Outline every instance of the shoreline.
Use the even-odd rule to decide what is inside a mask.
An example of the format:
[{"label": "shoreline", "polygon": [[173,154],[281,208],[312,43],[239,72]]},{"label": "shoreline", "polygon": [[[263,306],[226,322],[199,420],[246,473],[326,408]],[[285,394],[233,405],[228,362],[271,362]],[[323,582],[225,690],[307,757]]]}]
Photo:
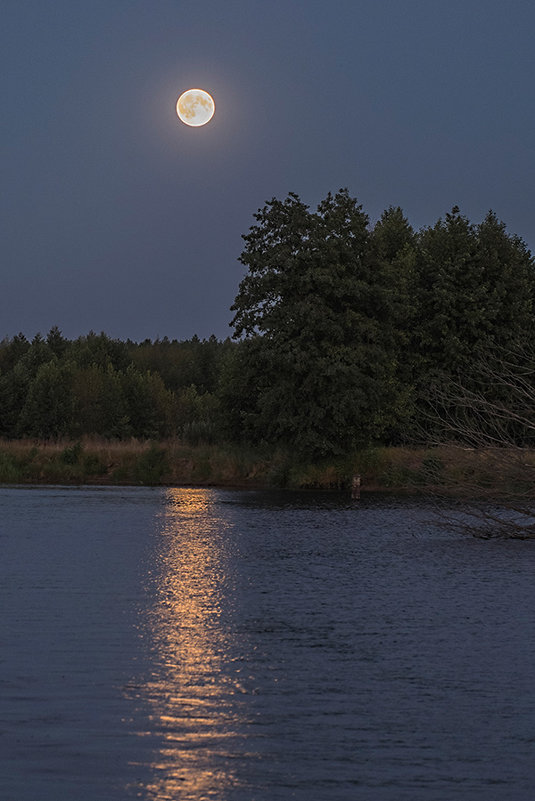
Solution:
[{"label": "shoreline", "polygon": [[362,478],[362,492],[396,490],[414,491],[427,485],[426,448],[420,451],[394,448],[373,448],[340,459],[317,462],[301,462],[280,449],[270,453],[228,445],[186,445],[178,440],[158,441],[110,441],[89,438],[77,441],[0,440],[0,484],[123,486],[193,486],[244,489],[284,488],[350,491],[353,476],[358,473]]},{"label": "shoreline", "polygon": [[111,441],[89,438],[76,441],[0,440],[0,485],[131,486],[189,486],[237,489],[265,489],[334,490],[351,492],[352,477],[360,475],[362,495],[371,492],[400,492],[410,494],[443,494],[459,496],[497,497],[505,492],[524,491],[535,471],[535,451],[521,450],[521,459],[517,451],[467,449],[452,445],[416,448],[375,446],[340,458],[313,462],[299,461],[291,454],[281,449],[270,452],[228,445],[188,445],[176,439],[161,441]]}]

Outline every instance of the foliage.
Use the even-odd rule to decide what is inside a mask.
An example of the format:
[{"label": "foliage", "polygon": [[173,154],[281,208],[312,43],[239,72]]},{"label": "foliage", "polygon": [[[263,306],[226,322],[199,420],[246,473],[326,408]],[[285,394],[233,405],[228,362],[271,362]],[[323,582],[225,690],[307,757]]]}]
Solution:
[{"label": "foliage", "polygon": [[166,450],[155,443],[152,443],[149,449],[142,454],[137,461],[136,470],[136,478],[138,482],[142,484],[155,485],[160,484],[164,475],[169,469],[169,464]]},{"label": "foliage", "polygon": [[224,354],[235,347],[230,341],[220,342],[213,337],[202,341],[197,338],[183,342],[164,340],[139,344],[112,340],[104,334],[90,333],[71,342],[55,326],[44,339],[39,333],[30,343],[22,334],[0,342],[0,436],[11,438],[30,437],[45,439],[67,436],[76,438],[91,435],[122,439],[130,437],[163,438],[188,432],[191,439],[212,441],[218,437],[219,403],[215,391],[219,384]]},{"label": "foliage", "polygon": [[[491,362],[497,349],[521,353],[533,339],[535,318],[535,264],[525,244],[490,211],[480,224],[473,224],[455,208],[431,226],[415,232],[399,207],[389,206],[373,225],[360,204],[344,189],[329,195],[312,211],[295,193],[282,200],[274,198],[255,214],[255,223],[245,235],[240,261],[247,268],[232,308],[235,341],[215,339],[122,341],[93,332],[70,341],[54,326],[45,337],[37,334],[30,342],[22,333],[0,342],[0,437],[43,440],[97,436],[110,440],[178,438],[189,445],[255,448],[259,452],[280,451],[321,466],[323,459],[343,459],[356,449],[412,442],[422,437],[435,440],[440,430],[428,388],[442,392],[461,383],[465,391],[480,392],[476,363]],[[508,433],[517,446],[532,445],[535,437],[514,416],[515,395],[510,386],[495,380],[485,388],[485,397],[509,413]],[[292,468],[282,459],[276,470],[290,482]],[[520,372],[530,390],[535,384],[533,373]],[[85,469],[83,455],[76,464],[62,466],[73,471]],[[522,371],[528,362],[517,361],[513,369]],[[440,478],[440,465],[427,465]]]},{"label": "foliage", "polygon": [[247,437],[291,446],[304,456],[319,457],[341,453],[382,435],[397,399],[395,356],[393,352],[392,271],[383,269],[383,262],[371,258],[372,249],[367,216],[345,189],[334,195],[329,194],[313,214],[293,193],[283,202],[273,199],[255,215],[257,223],[244,238],[246,246],[240,260],[249,268],[233,306],[235,337],[246,335],[247,345],[239,351],[236,370],[241,373],[245,391],[241,411]]},{"label": "foliage", "polygon": [[474,226],[455,207],[450,214],[420,234],[416,265],[417,275],[417,299],[421,320],[415,330],[413,342],[423,364],[422,376],[427,380],[429,373],[460,376],[474,363],[474,351],[490,350],[496,346],[509,347],[531,341],[534,321],[535,275],[533,259],[520,239],[509,234],[491,211],[479,226]]}]

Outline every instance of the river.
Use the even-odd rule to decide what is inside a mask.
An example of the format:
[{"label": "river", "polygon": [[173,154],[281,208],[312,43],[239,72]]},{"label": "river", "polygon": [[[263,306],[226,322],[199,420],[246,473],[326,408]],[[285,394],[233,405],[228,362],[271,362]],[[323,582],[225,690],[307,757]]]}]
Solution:
[{"label": "river", "polygon": [[535,796],[535,546],[534,542],[479,541],[435,525],[433,509],[421,501],[371,494],[352,504],[345,495],[182,488],[130,488],[2,487],[0,491],[0,795],[3,801],[122,801],[127,799],[197,801],[452,801],[528,801]]}]

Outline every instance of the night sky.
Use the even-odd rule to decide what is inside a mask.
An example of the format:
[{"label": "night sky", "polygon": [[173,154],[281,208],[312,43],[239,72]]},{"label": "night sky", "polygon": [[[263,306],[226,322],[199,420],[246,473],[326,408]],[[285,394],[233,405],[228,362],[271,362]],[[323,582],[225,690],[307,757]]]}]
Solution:
[{"label": "night sky", "polygon": [[[230,307],[245,269],[236,261],[255,211],[272,197],[283,198],[291,190],[314,207],[328,192],[347,186],[374,221],[388,205],[400,205],[415,228],[433,224],[456,204],[475,223],[491,208],[532,250],[535,246],[535,3],[531,0],[252,0],[2,0],[0,17],[2,198],[1,237],[0,338],[22,332],[31,337],[56,325],[70,338],[93,330],[124,339],[229,336]],[[190,87],[203,87],[215,97],[216,115],[204,128],[189,128],[178,121],[174,108],[179,93]]]}]

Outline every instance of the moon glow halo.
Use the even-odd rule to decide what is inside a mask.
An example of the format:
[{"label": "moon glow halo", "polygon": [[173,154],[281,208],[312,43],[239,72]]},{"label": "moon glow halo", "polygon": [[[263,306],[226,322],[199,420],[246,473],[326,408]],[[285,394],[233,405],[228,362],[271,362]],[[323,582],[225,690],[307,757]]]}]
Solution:
[{"label": "moon glow halo", "polygon": [[197,127],[207,124],[212,118],[215,111],[215,104],[213,99],[209,93],[201,89],[189,89],[179,96],[176,106],[176,111],[180,120],[187,125],[193,127]]}]

